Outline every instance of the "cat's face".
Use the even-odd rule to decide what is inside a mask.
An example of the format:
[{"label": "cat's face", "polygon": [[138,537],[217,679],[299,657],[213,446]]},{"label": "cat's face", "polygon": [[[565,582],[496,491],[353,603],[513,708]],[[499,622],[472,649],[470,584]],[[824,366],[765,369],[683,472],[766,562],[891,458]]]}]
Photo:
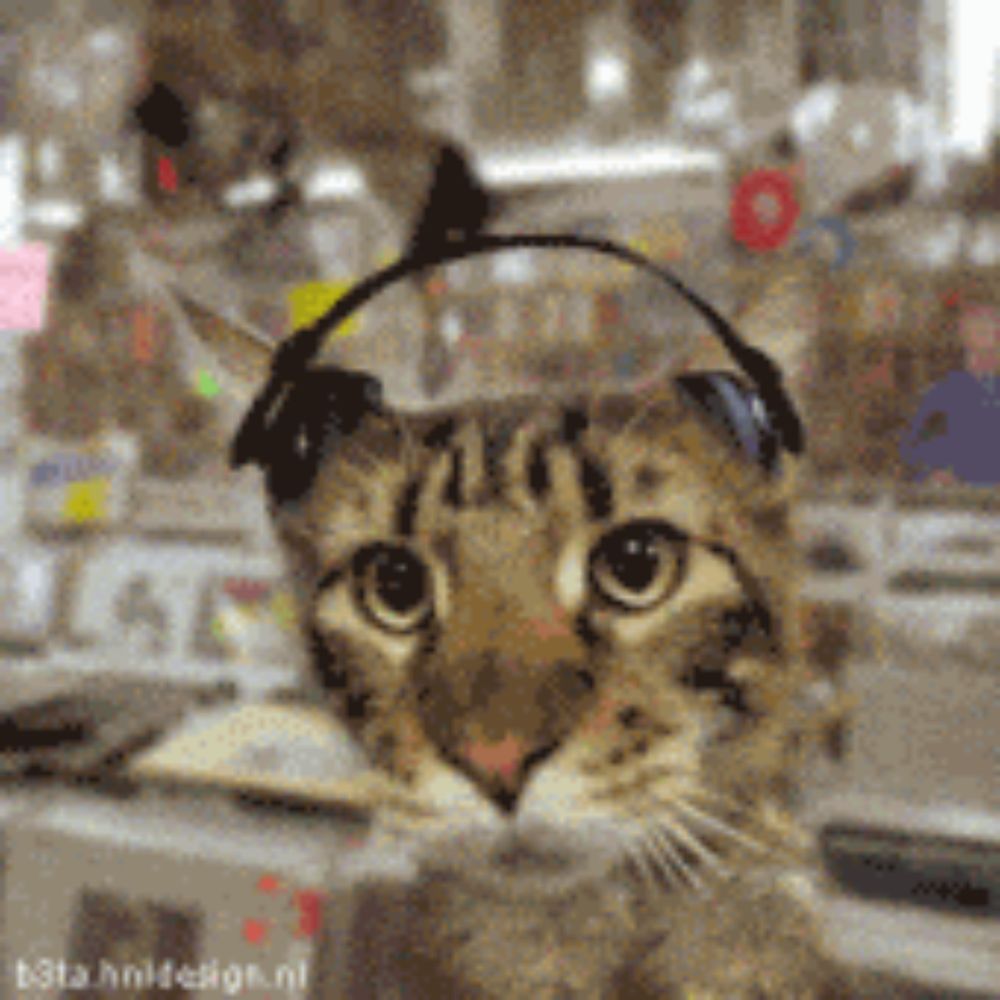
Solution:
[{"label": "cat's face", "polygon": [[627,860],[697,877],[697,867],[734,846],[724,824],[733,809],[766,799],[780,769],[788,736],[788,709],[798,684],[788,603],[793,563],[782,487],[731,451],[665,384],[641,397],[511,402],[417,418],[373,412],[331,446],[306,497],[275,512],[293,562],[315,669],[335,711],[366,749],[382,777],[378,818],[434,858],[485,872],[519,869],[560,874]]}]

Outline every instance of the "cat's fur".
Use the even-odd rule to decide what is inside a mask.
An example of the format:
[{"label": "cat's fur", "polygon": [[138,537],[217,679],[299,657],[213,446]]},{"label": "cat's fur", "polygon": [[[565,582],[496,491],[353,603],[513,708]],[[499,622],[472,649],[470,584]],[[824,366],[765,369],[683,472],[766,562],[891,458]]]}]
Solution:
[{"label": "cat's fur", "polygon": [[[367,748],[383,777],[378,819],[418,853],[426,876],[413,904],[422,913],[418,959],[457,996],[516,997],[683,995],[807,997],[828,986],[806,910],[766,874],[798,845],[773,822],[788,790],[790,764],[803,727],[796,700],[802,679],[792,607],[796,574],[785,487],[734,454],[666,382],[641,397],[522,401],[419,418],[371,413],[351,435],[334,443],[309,495],[276,513],[281,534],[294,558],[316,670],[334,709]],[[428,622],[402,634],[387,630],[366,613],[351,560],[367,545],[390,541],[413,550],[427,566],[434,610]],[[646,610],[623,610],[595,591],[595,558],[614,529],[635,522],[662,524],[686,539],[663,545],[669,580],[663,598]],[[548,756],[530,772],[514,813],[503,815],[461,752],[464,745],[501,742],[511,735]],[[511,889],[490,851],[514,824],[580,866],[582,880],[536,893],[530,879]]]},{"label": "cat's fur", "polygon": [[[810,862],[807,841],[783,812],[805,728],[799,697],[805,677],[798,650],[788,476],[770,476],[737,454],[666,379],[640,394],[516,399],[417,417],[373,408],[348,435],[331,436],[311,489],[298,500],[274,507],[275,523],[290,560],[313,666],[331,707],[367,750],[376,768],[375,811],[378,824],[420,867],[410,900],[413,936],[399,971],[412,996],[553,999],[563,997],[845,997],[850,990],[823,955],[809,909],[777,874]],[[411,616],[380,618],[371,568],[358,554],[387,543],[410,552],[423,568],[428,600]],[[639,524],[649,531],[663,571],[647,607],[622,607],[608,554],[620,529]],[[476,763],[507,746],[529,748],[519,775]],[[517,848],[533,851],[540,868],[517,859]]]}]

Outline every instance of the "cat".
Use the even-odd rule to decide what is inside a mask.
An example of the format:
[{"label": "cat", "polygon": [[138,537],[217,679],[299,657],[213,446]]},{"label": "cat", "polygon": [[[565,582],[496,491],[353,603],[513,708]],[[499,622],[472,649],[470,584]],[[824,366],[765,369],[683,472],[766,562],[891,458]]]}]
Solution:
[{"label": "cat", "polygon": [[818,928],[792,873],[814,864],[811,845],[786,808],[809,724],[800,697],[808,677],[797,647],[796,554],[791,527],[794,469],[776,477],[743,456],[665,377],[633,392],[582,389],[562,395],[531,393],[420,414],[358,404],[349,425],[327,436],[311,486],[295,498],[272,499],[274,526],[288,558],[313,673],[331,710],[366,750],[374,769],[367,787],[379,835],[414,860],[418,874],[408,900],[412,936],[398,969],[405,996],[508,998],[839,998],[853,995],[850,980],[824,953]]},{"label": "cat", "polygon": [[523,401],[425,418],[369,417],[337,449],[306,498],[278,516],[282,539],[299,558],[296,577],[313,596],[304,618],[317,672],[337,713],[368,751],[385,780],[378,810],[382,824],[417,847],[427,880],[421,938],[430,962],[455,976],[455,996],[605,996],[625,955],[636,968],[623,995],[669,995],[669,989],[723,996],[809,996],[822,963],[804,930],[808,916],[760,875],[793,846],[775,827],[800,726],[795,699],[802,677],[795,649],[793,549],[783,488],[737,460],[667,384],[643,397]]}]

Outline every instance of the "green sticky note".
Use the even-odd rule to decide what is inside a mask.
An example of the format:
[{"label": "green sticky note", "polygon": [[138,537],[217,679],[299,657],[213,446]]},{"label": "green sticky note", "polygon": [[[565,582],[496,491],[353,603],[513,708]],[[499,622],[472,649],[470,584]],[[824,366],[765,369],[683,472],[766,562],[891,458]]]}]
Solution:
[{"label": "green sticky note", "polygon": [[220,386],[211,373],[201,368],[197,373],[196,388],[198,394],[206,398],[212,398],[219,394],[220,390]]}]

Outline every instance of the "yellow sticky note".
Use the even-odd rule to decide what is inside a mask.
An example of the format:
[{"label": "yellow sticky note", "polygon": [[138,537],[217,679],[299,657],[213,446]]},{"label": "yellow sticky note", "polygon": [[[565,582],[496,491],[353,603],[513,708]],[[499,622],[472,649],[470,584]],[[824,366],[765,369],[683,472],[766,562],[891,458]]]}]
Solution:
[{"label": "yellow sticky note", "polygon": [[109,483],[107,479],[96,478],[71,483],[67,485],[63,506],[63,520],[77,524],[103,520],[106,516]]},{"label": "yellow sticky note", "polygon": [[[288,295],[292,326],[295,330],[311,325],[327,312],[352,286],[352,282],[340,281],[312,282],[297,286],[290,291]],[[347,336],[355,331],[357,324],[357,316],[353,315],[337,329],[336,336]]]}]

